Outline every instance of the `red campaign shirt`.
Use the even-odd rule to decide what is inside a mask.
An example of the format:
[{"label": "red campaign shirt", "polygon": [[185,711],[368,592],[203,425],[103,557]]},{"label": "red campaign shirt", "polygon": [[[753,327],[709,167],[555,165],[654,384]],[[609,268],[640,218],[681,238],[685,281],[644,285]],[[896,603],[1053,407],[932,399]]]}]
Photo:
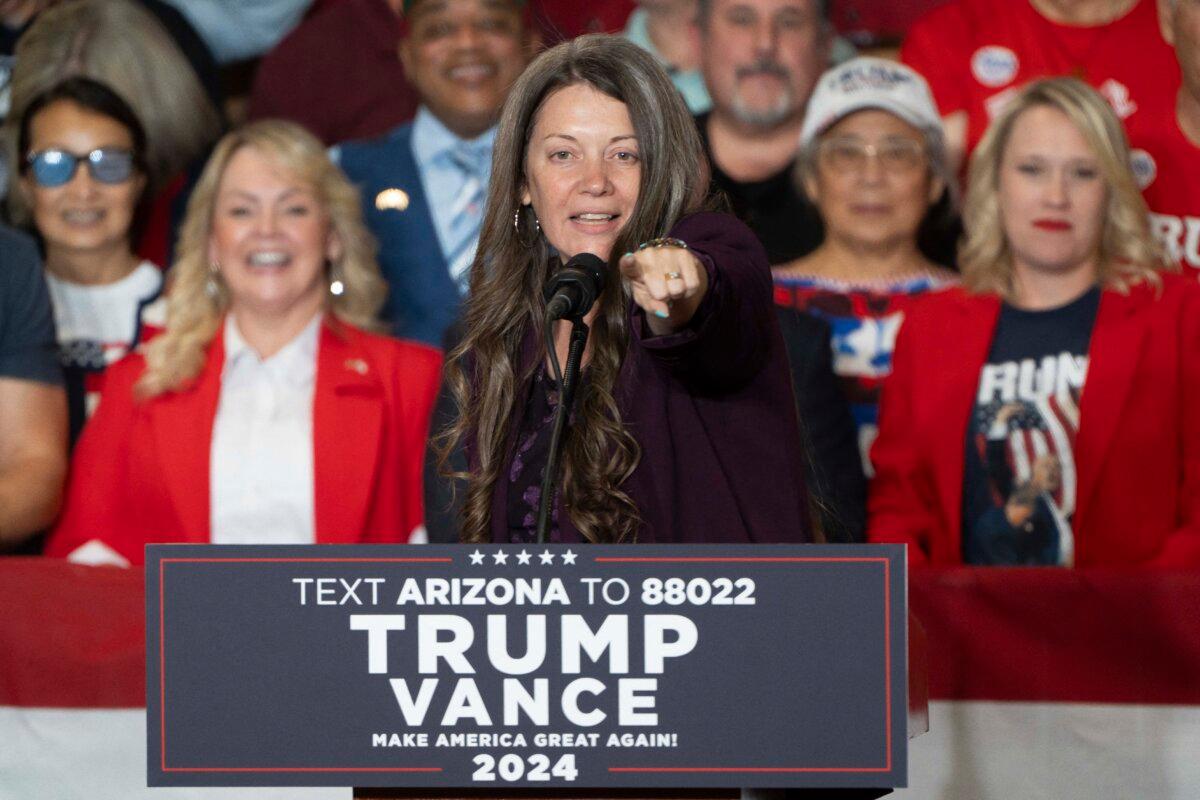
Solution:
[{"label": "red campaign shirt", "polygon": [[1153,118],[1164,109],[1173,108],[1179,72],[1173,49],[1162,39],[1154,0],[1140,0],[1123,16],[1107,25],[1086,27],[1063,25],[1050,21],[1035,10],[1029,0],[953,0],[924,16],[911,28],[901,50],[901,60],[926,76],[943,116],[964,109],[968,114],[967,152],[973,151],[990,121],[1023,84],[1037,77],[1071,75],[1084,79],[1099,90],[1122,119],[1134,147],[1153,136]]},{"label": "red campaign shirt", "polygon": [[1180,128],[1175,114],[1173,110],[1162,116],[1156,128],[1156,137],[1145,145],[1151,154],[1134,152],[1134,163],[1150,211],[1153,230],[1167,254],[1188,271],[1200,277],[1200,147],[1189,140]]}]

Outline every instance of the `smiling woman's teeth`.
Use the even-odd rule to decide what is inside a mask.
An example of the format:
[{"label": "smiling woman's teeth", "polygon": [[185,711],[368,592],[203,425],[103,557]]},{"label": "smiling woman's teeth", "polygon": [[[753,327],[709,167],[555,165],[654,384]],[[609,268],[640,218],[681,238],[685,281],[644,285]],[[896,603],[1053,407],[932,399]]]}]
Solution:
[{"label": "smiling woman's teeth", "polygon": [[97,221],[102,217],[102,212],[98,210],[73,210],[64,212],[63,217],[68,223],[77,224],[89,224]]},{"label": "smiling woman's teeth", "polygon": [[491,76],[494,71],[494,66],[473,64],[471,65],[464,65],[453,68],[449,71],[451,78],[457,80],[479,80]]},{"label": "smiling woman's teeth", "polygon": [[290,258],[286,253],[275,251],[269,252],[259,252],[251,254],[249,258],[249,263],[253,266],[278,266],[286,264]]},{"label": "smiling woman's teeth", "polygon": [[597,222],[613,220],[614,215],[608,214],[584,213],[586,214],[579,214],[577,218],[582,221],[597,221]]}]

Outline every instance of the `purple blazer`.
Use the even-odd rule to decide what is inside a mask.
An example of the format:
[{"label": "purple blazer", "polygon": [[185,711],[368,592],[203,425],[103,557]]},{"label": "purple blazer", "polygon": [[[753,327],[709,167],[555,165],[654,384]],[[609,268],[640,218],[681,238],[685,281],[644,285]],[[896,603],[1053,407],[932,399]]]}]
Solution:
[{"label": "purple blazer", "polygon": [[[710,288],[687,329],[657,338],[647,329],[643,310],[630,304],[631,343],[619,376],[616,393],[622,419],[642,447],[641,459],[624,486],[644,520],[636,539],[640,542],[673,543],[811,542],[803,452],[786,352],[773,307],[772,281],[764,250],[751,231],[733,216],[702,212],[679,221],[669,234],[686,242],[707,268]],[[507,542],[508,483],[501,479],[492,495],[492,540]],[[558,515],[562,541],[582,540],[566,514]],[[518,403],[509,422],[509,432],[518,430],[524,409]],[[527,333],[527,349],[536,353],[537,332]],[[514,397],[526,398],[528,387],[521,387]]]}]

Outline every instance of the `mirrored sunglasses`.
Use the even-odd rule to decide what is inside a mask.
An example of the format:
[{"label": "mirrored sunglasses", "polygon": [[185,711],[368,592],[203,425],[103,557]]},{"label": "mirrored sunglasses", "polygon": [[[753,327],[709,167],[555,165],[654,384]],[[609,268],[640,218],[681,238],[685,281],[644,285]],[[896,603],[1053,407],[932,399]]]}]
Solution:
[{"label": "mirrored sunglasses", "polygon": [[50,188],[62,186],[72,180],[80,163],[85,161],[92,179],[107,184],[120,184],[130,179],[134,170],[134,158],[131,151],[114,148],[102,148],[83,155],[78,155],[59,149],[49,149],[30,154],[26,160],[35,182],[40,186]]}]

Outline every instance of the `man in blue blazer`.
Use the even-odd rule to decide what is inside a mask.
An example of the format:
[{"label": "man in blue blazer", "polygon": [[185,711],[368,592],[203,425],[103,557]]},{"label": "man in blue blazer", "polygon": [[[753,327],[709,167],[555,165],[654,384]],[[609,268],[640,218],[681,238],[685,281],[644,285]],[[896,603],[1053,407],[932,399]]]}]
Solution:
[{"label": "man in blue blazer", "polygon": [[446,329],[456,319],[478,239],[497,119],[510,86],[526,66],[535,45],[521,0],[404,0],[404,28],[398,54],[421,102],[414,121],[376,139],[345,143],[334,148],[333,155],[362,193],[365,220],[379,242],[379,262],[391,289],[383,313],[396,335],[440,346]]}]

